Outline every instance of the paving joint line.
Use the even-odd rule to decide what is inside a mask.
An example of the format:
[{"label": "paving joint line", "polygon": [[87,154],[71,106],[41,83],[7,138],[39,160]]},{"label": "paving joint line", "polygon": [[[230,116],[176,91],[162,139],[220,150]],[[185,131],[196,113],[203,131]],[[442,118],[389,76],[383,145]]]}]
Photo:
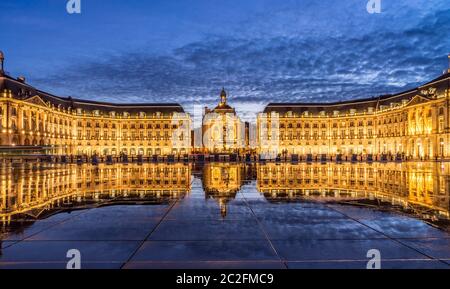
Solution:
[{"label": "paving joint line", "polygon": [[271,240],[270,241],[269,235],[262,224],[257,216],[248,202],[246,197],[244,194],[240,193],[242,195],[245,202],[248,207],[252,213],[256,220],[265,237],[266,238],[275,254],[281,263],[284,265],[285,269],[288,269],[287,263],[286,262],[279,254]]},{"label": "paving joint line", "polygon": [[[29,239],[43,232],[62,224],[77,217],[82,214],[86,213],[91,209],[87,209],[85,212],[81,212],[80,214],[75,215],[63,220],[61,220],[53,224],[49,223],[51,224],[49,226],[30,235],[26,237],[19,240],[11,240],[12,244],[5,248],[4,249],[11,247],[21,242],[26,241],[34,241]],[[36,222],[40,221],[39,220],[39,219],[35,221]],[[4,240],[7,241],[9,240]]]},{"label": "paving joint line", "polygon": [[386,237],[390,240],[398,243],[403,246],[408,248],[414,251],[431,259],[431,260],[435,260],[447,265],[448,265],[446,262],[439,259],[433,257],[409,245],[404,243],[399,240],[388,235],[358,220],[332,207],[331,207],[327,204],[325,204],[326,207],[339,213],[356,222]]},{"label": "paving joint line", "polygon": [[160,225],[172,209],[178,201],[178,199],[176,199],[170,206],[164,214],[159,221],[151,231],[147,234],[134,251],[130,256],[122,265],[120,268],[121,269],[132,260],[132,259],[142,247],[148,239],[156,230]]}]

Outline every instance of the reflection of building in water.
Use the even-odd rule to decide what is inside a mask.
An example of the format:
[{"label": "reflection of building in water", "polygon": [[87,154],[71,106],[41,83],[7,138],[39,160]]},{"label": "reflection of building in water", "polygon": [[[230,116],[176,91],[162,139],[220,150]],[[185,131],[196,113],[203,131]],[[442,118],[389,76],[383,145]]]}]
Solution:
[{"label": "reflection of building in water", "polygon": [[116,201],[163,202],[176,197],[180,197],[190,191],[191,165],[186,165],[181,164],[155,164],[133,165],[92,166],[88,165],[78,166],[68,165],[56,166],[45,169],[34,169],[25,165],[18,168],[2,168],[0,178],[0,220],[9,221],[13,216],[22,214],[37,217],[52,210],[81,206],[91,203],[100,203],[106,201]]},{"label": "reflection of building in water", "polygon": [[239,163],[227,164],[229,163],[209,163],[204,166],[203,173],[203,186],[205,193],[205,197],[207,198],[211,197],[218,200],[222,216],[226,217],[227,204],[229,201],[235,198],[237,192],[240,190],[245,178],[244,165]]},{"label": "reflection of building in water", "polygon": [[305,164],[275,164],[257,165],[257,188],[269,199],[308,197],[328,199],[334,198],[339,199],[347,198],[372,197],[401,205],[419,205],[435,210],[448,217],[450,208],[449,198],[450,192],[450,163],[389,163],[385,164],[377,163],[370,164],[362,163],[346,166],[333,163],[323,164]]},{"label": "reflection of building in water", "polygon": [[207,152],[216,153],[226,153],[237,152],[246,148],[248,143],[248,129],[246,129],[246,124],[240,120],[236,113],[234,108],[230,107],[227,103],[227,96],[225,90],[223,89],[220,96],[221,101],[215,108],[211,110],[206,107],[202,125],[202,133],[203,147]]}]

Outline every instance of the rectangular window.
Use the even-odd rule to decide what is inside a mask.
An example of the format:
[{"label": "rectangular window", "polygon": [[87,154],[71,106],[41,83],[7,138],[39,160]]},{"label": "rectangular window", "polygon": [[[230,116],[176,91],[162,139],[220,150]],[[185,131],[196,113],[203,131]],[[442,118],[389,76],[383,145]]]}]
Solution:
[{"label": "rectangular window", "polygon": [[442,116],[440,117],[439,118],[439,128],[438,128],[440,133],[442,133],[444,130],[444,117]]}]

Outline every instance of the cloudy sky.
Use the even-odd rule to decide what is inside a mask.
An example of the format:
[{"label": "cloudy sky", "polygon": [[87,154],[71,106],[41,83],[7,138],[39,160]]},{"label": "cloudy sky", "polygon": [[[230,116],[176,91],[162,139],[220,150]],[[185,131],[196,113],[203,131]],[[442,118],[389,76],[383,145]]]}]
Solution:
[{"label": "cloudy sky", "polygon": [[398,92],[418,85],[440,75],[447,66],[447,55],[450,51],[450,0],[381,0],[381,14],[369,14],[366,9],[367,0],[282,0],[92,0],[81,0],[82,12],[79,16],[66,13],[66,0],[1,0],[0,5],[0,48],[6,55],[6,70],[13,76],[24,75],[29,83],[41,89],[58,95],[115,102],[180,102],[191,113],[194,106],[214,106],[223,85],[229,92],[229,101],[245,119],[249,120],[269,102],[285,102],[332,101]]}]

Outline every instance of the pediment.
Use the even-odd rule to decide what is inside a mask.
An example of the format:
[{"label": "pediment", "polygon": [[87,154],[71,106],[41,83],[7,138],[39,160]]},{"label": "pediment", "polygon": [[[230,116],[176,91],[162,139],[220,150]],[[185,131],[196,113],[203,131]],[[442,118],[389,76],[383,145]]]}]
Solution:
[{"label": "pediment", "polygon": [[25,102],[26,102],[42,106],[48,107],[49,105],[37,95],[36,95],[34,96],[33,96],[25,100]]},{"label": "pediment", "polygon": [[426,97],[419,95],[415,95],[407,104],[406,106],[411,106],[425,103],[429,101],[429,100],[431,100]]}]

